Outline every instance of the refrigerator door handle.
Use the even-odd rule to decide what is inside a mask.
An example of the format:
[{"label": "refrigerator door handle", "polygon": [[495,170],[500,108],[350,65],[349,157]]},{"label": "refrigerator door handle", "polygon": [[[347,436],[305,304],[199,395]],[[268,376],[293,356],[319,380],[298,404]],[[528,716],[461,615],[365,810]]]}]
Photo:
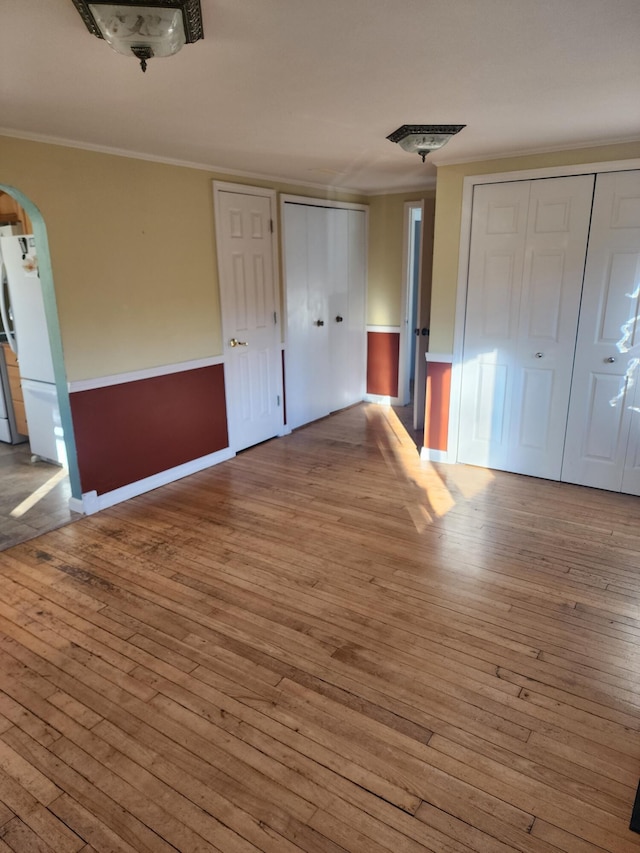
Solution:
[{"label": "refrigerator door handle", "polygon": [[9,307],[7,303],[8,289],[4,274],[4,264],[0,261],[0,314],[2,318],[2,322],[7,338],[7,340],[11,349],[17,357],[18,353],[17,348],[17,343],[15,333],[11,328],[9,320]]}]

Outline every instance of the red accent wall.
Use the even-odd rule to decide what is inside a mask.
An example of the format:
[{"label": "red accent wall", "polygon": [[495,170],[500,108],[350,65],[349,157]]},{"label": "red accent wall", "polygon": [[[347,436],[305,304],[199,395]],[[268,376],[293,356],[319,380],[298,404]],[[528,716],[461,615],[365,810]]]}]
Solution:
[{"label": "red accent wall", "polygon": [[451,372],[452,367],[450,363],[428,362],[427,368],[425,412],[425,425],[424,446],[429,449],[447,451],[448,445],[449,412],[450,402]]},{"label": "red accent wall", "polygon": [[228,447],[224,372],[222,364],[73,393],[70,398],[81,482],[83,492],[96,491],[99,495]]},{"label": "red accent wall", "polygon": [[400,338],[399,332],[367,332],[367,393],[385,396],[398,397],[399,352]]}]

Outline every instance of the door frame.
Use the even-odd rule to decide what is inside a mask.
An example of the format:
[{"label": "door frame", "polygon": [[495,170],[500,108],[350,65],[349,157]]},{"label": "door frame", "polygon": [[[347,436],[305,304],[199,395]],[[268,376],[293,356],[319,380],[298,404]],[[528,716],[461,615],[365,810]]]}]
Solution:
[{"label": "door frame", "polygon": [[54,370],[54,376],[67,459],[67,467],[72,496],[69,500],[69,506],[72,511],[84,513],[82,493],[70,401],[69,386],[67,380],[53,274],[46,223],[38,207],[25,194],[15,187],[0,183],[0,190],[13,197],[26,212],[31,220],[38,258],[38,272],[41,286]]},{"label": "door frame", "polygon": [[[273,189],[213,180],[215,246],[218,278],[218,292],[222,340],[221,341],[221,352],[225,378],[226,415],[227,421],[229,448],[235,455],[237,442],[230,425],[229,410],[238,403],[229,380],[225,344],[227,333],[222,305],[222,279],[224,274],[219,250],[221,233],[221,222],[220,193],[225,192],[268,198],[271,223],[272,271],[274,287],[274,301],[278,307],[275,328],[280,340],[280,349],[282,353],[282,289],[280,283],[278,238],[277,192]],[[281,419],[277,435],[285,435],[284,416],[285,405],[280,405]],[[277,385],[281,400],[284,401],[284,394],[282,370],[279,370]]]},{"label": "door frame", "polygon": [[424,215],[424,199],[404,202],[402,287],[400,305],[400,315],[402,319],[400,329],[398,398],[402,406],[407,405],[410,401],[411,348],[414,335],[412,320],[413,297],[415,292],[412,275],[414,271],[414,232],[412,228],[413,218],[413,211],[420,210],[421,214],[421,236],[418,263],[418,275],[415,287],[418,291],[417,318],[415,322],[419,322],[419,303],[422,280],[422,266],[423,240],[422,227]]},{"label": "door frame", "polygon": [[[586,174],[635,170],[640,169],[640,158],[634,159],[548,167],[518,171],[487,174],[467,175],[463,181],[463,186],[459,251],[453,351],[451,357],[451,386],[449,408],[449,427],[446,453],[438,456],[439,461],[455,464],[458,460],[458,448],[462,383],[462,373],[466,311],[474,188],[478,185],[571,176]],[[449,356],[440,354],[432,360],[449,361]]]}]

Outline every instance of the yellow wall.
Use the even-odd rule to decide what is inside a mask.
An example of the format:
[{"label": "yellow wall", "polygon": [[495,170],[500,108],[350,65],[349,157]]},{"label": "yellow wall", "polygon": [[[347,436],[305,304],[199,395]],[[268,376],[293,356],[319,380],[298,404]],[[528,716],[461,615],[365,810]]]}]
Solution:
[{"label": "yellow wall", "polygon": [[452,352],[453,344],[463,186],[464,178],[469,175],[500,173],[558,166],[640,158],[640,142],[591,148],[445,166],[438,168],[437,182],[431,320],[430,350],[434,352]]},{"label": "yellow wall", "polygon": [[47,226],[67,376],[68,381],[75,381],[218,355],[222,352],[221,325],[215,248],[212,179],[269,187],[283,192],[363,203],[368,200],[359,196],[249,179],[61,146],[0,136],[0,182],[22,191],[40,210]]},{"label": "yellow wall", "polygon": [[369,197],[368,299],[367,316],[367,325],[382,325],[399,326],[401,322],[401,310],[402,280],[404,253],[404,203],[434,197],[435,190],[376,196]]}]

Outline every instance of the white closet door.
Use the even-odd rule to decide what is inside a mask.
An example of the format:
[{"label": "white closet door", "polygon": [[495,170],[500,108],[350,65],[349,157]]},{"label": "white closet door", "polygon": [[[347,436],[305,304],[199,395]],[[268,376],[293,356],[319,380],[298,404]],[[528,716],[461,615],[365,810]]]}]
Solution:
[{"label": "white closet door", "polygon": [[566,178],[477,186],[474,196],[462,383],[461,429],[458,459],[463,462],[548,478],[560,476],[576,332],[594,176],[579,176]]},{"label": "white closet door", "polygon": [[285,370],[287,424],[293,429],[330,413],[328,349],[328,303],[325,284],[328,273],[328,222],[327,209],[288,203],[284,205],[284,227],[287,327]]},{"label": "white closet door", "polygon": [[287,424],[295,428],[359,401],[364,398],[366,367],[365,331],[366,263],[366,217],[363,211],[285,202],[284,207],[284,254],[286,287],[287,329],[285,369]]},{"label": "white closet door", "polygon": [[332,390],[331,411],[337,410],[361,401],[365,394],[366,371],[365,320],[366,280],[366,219],[364,211],[344,210],[332,210],[336,233],[335,274],[329,299],[329,319],[330,333],[329,340]]},{"label": "white closet door", "polygon": [[640,281],[640,171],[599,174],[597,178],[578,337],[562,480],[601,488],[640,494],[639,438],[640,400],[636,391],[639,376],[640,340],[638,325]]},{"label": "white closet door", "polygon": [[507,467],[510,406],[512,395],[514,362],[519,324],[521,287],[530,185],[526,182],[509,183],[476,187],[474,193],[463,363],[458,461],[470,464],[498,468]]},{"label": "white closet door", "polygon": [[594,184],[593,175],[532,181],[530,194],[514,379],[507,470],[550,479],[560,479],[579,310]]},{"label": "white closet door", "polygon": [[363,401],[366,389],[366,330],[367,254],[367,219],[364,211],[350,210],[348,217],[349,249],[348,260],[348,277],[349,283],[347,325],[347,360],[348,394],[346,406]]},{"label": "white closet door", "polygon": [[348,274],[349,242],[348,219],[349,211],[345,209],[332,209],[328,211],[329,229],[329,243],[327,251],[329,262],[329,274],[326,284],[327,288],[328,308],[327,314],[330,397],[330,410],[335,411],[349,405],[348,359],[349,359],[347,330],[348,326],[349,280]]}]

